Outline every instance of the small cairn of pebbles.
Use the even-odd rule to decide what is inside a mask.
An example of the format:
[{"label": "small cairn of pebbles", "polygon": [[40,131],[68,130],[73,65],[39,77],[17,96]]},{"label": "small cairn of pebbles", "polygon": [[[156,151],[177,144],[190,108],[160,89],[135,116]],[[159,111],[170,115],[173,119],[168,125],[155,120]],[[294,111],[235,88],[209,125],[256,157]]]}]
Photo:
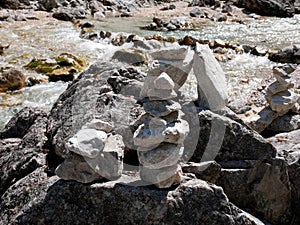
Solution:
[{"label": "small cairn of pebbles", "polygon": [[174,90],[175,85],[173,80],[167,73],[163,72],[160,74],[154,74],[150,72],[147,76],[152,76],[153,79],[148,79],[145,83],[143,88],[148,90],[143,90],[144,94],[146,92],[146,96],[143,100],[143,105],[145,112],[139,119],[141,123],[134,134],[133,141],[136,146],[140,163],[140,176],[142,180],[150,184],[153,184],[159,188],[166,188],[170,187],[174,184],[180,182],[182,178],[182,170],[179,161],[183,154],[184,148],[183,143],[189,132],[189,125],[187,121],[180,119],[183,115],[180,104],[172,99],[176,98],[177,94]]}]

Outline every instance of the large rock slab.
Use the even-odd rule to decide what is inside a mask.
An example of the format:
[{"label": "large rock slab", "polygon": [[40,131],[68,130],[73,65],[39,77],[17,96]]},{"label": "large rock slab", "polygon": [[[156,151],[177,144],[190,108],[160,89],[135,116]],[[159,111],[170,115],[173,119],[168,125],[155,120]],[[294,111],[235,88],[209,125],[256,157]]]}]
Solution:
[{"label": "large rock slab", "polygon": [[215,58],[212,52],[207,45],[201,45],[197,42],[194,57],[193,67],[194,73],[197,79],[198,85],[198,97],[199,105],[203,107],[208,108],[212,110],[218,110],[223,109],[226,105],[228,98],[227,90],[226,81],[225,75],[221,67]]},{"label": "large rock slab", "polygon": [[[218,162],[236,160],[256,160],[264,158],[271,158],[276,156],[276,149],[259,134],[248,127],[237,122],[227,117],[216,114],[208,110],[206,110],[199,113],[199,127],[200,127],[197,147],[194,151],[191,161],[198,162],[202,160],[208,161],[215,160]],[[189,152],[185,153],[189,155]]]},{"label": "large rock slab", "polygon": [[[220,187],[195,179],[182,184],[175,189],[162,189],[158,190],[150,187],[142,187],[128,186],[115,181],[103,183],[95,183],[90,185],[86,185],[75,182],[70,182],[58,181],[56,176],[47,179],[43,172],[37,170],[29,176],[20,181],[17,185],[12,187],[4,196],[0,201],[1,223],[6,224],[12,223],[17,224],[84,224],[88,223],[99,224],[179,224],[194,224],[196,220],[200,224],[224,224],[259,225],[263,224],[262,222],[231,204]],[[31,186],[26,195],[20,189],[26,189]],[[38,178],[38,183],[32,182]]]},{"label": "large rock slab", "polygon": [[272,143],[277,149],[280,156],[284,157],[286,162],[288,171],[289,179],[291,183],[292,193],[292,208],[294,216],[294,224],[299,224],[300,222],[299,209],[300,211],[300,179],[299,181],[300,173],[300,129],[294,131],[283,133],[278,134],[272,137],[267,140]]},{"label": "large rock slab", "polygon": [[216,184],[222,186],[229,199],[241,208],[246,208],[252,211],[260,214],[264,218],[273,224],[290,224],[293,217],[291,204],[292,200],[292,190],[287,168],[283,159],[270,159],[266,160],[258,160],[252,168],[223,168],[221,171],[220,176],[216,182]]},{"label": "large rock slab", "polygon": [[0,196],[12,185],[36,169],[45,165],[45,155],[42,149],[47,139],[46,134],[47,114],[44,110],[37,108],[24,108],[11,119],[6,126],[3,132],[0,133]]}]

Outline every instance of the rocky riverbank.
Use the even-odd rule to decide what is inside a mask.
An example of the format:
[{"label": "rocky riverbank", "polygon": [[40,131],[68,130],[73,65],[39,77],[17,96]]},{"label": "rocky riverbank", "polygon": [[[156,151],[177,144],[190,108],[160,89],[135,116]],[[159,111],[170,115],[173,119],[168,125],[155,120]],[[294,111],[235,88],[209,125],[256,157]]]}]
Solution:
[{"label": "rocky riverbank", "polygon": [[[264,3],[254,1],[246,6],[246,2],[190,1],[115,1],[23,1],[5,0],[1,6],[11,8],[2,10],[3,27],[13,24],[48,24],[61,25],[54,18],[71,21],[65,24],[75,29],[75,34],[89,46],[101,43],[112,47],[110,52],[90,65],[84,59],[69,53],[47,55],[51,50],[41,57],[28,60],[21,66],[29,71],[41,73],[43,78],[30,80],[19,71],[12,68],[0,68],[0,91],[4,91],[6,96],[13,96],[20,88],[42,82],[44,78],[68,81],[68,87],[55,102],[51,109],[27,107],[16,113],[0,133],[0,224],[193,224],[290,224],[295,225],[300,223],[299,144],[299,115],[300,93],[299,46],[295,44],[280,50],[265,50],[255,46],[238,44],[218,39],[210,40],[189,35],[181,38],[158,34],[144,36],[133,34],[121,34],[104,30],[97,30],[89,16],[99,19],[105,17],[147,16],[155,22],[145,27],[164,32],[195,30],[189,24],[204,26],[207,22],[219,23],[225,19],[231,23],[243,24],[244,19],[250,18],[260,20],[262,16],[251,14],[239,7],[245,7],[263,15],[292,16],[297,10],[297,3],[285,8],[285,2],[270,1],[270,8],[266,12]],[[249,78],[239,77],[238,85],[252,87],[250,98],[234,98],[232,84],[227,91],[225,74],[216,59],[224,63],[248,53],[256,56],[255,60],[268,60],[264,55],[281,64],[275,63],[272,68],[262,72],[266,76]],[[3,42],[0,48],[0,58],[16,47]],[[85,16],[89,20],[77,21]],[[36,8],[47,12],[35,12]],[[177,21],[173,16],[181,16]],[[181,22],[182,16],[187,23]]]}]

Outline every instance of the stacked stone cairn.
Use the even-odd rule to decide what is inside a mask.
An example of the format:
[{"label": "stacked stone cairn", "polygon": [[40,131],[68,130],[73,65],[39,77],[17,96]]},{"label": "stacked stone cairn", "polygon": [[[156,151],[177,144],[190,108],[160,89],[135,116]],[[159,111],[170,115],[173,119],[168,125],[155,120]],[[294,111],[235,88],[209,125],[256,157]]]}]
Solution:
[{"label": "stacked stone cairn", "polygon": [[92,121],[87,123],[72,137],[65,143],[65,148],[68,153],[63,163],[58,166],[55,172],[61,178],[67,180],[75,180],[82,183],[89,183],[104,178],[113,180],[118,178],[122,175],[124,150],[125,146],[121,135],[113,134],[113,127],[110,123],[97,119],[93,119]]},{"label": "stacked stone cairn", "polygon": [[290,64],[286,64],[288,65],[278,66],[273,68],[273,73],[276,79],[276,81],[270,85],[267,89],[266,95],[266,99],[269,104],[271,109],[279,115],[277,116],[282,116],[287,113],[291,110],[299,111],[295,108],[299,108],[300,95],[299,94],[299,70],[296,70],[296,65]]},{"label": "stacked stone cairn", "polygon": [[138,127],[134,134],[133,141],[136,146],[140,164],[140,176],[142,180],[150,184],[153,184],[159,188],[167,188],[181,181],[182,175],[181,166],[179,165],[179,161],[182,156],[184,151],[184,147],[183,143],[189,132],[189,126],[188,122],[182,119],[183,113],[181,110],[181,105],[177,102],[173,100],[177,95],[174,89],[175,85],[171,77],[167,73],[163,72],[161,74],[153,73],[155,74],[148,73],[148,76],[152,76],[151,79],[147,79],[143,87],[142,93],[147,93],[143,100],[143,106],[146,113],[140,116],[140,121],[143,121]]}]

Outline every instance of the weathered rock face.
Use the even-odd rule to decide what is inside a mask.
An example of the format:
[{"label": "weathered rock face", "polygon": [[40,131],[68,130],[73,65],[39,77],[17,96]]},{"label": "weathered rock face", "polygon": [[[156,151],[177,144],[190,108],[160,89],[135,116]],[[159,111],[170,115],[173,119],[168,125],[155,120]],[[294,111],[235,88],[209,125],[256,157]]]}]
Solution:
[{"label": "weathered rock face", "polygon": [[45,165],[45,155],[42,151],[42,147],[47,139],[45,135],[47,119],[47,113],[41,109],[25,108],[14,116],[6,126],[4,130],[0,134],[0,195],[2,195],[10,186],[36,169]]},{"label": "weathered rock face", "polygon": [[193,0],[189,3],[189,7],[196,6],[202,7],[205,6],[212,6],[216,4],[216,1],[214,0]]},{"label": "weathered rock face", "polygon": [[270,16],[287,17],[291,17],[295,14],[294,1],[286,0],[251,0],[249,1],[244,1],[246,9],[256,12],[260,14]]},{"label": "weathered rock face", "polygon": [[[249,160],[257,160],[263,158],[271,158],[276,156],[276,149],[272,145],[268,143],[257,133],[244,125],[232,120],[227,117],[221,116],[212,112],[207,110],[199,113],[199,127],[200,125],[198,144],[191,161],[200,162],[201,158],[205,157],[210,161],[215,159],[218,162],[226,161]],[[215,142],[210,141],[210,134],[212,135],[212,139],[216,138]]]},{"label": "weathered rock face", "polygon": [[291,114],[291,113],[277,118],[264,130],[267,132],[275,133],[275,134],[279,133],[288,132],[295,130],[300,129],[300,115],[298,114]]},{"label": "weathered rock face", "polygon": [[[135,187],[123,185],[117,182],[97,183],[90,185],[85,185],[75,182],[57,181],[57,177],[53,177],[48,179],[42,171],[37,170],[25,179],[21,180],[6,193],[1,200],[0,209],[1,215],[6,215],[0,219],[5,224],[11,223],[20,224],[38,224],[42,223],[51,224],[83,224],[87,222],[97,224],[173,224],[177,223],[186,224],[192,224],[196,221],[200,224],[239,224],[254,225],[263,224],[262,222],[239,209],[230,203],[221,188],[207,183],[201,180],[192,180],[182,184],[174,190],[159,190],[148,187]],[[26,195],[16,190],[15,187],[26,188],[32,186]],[[20,213],[16,216],[10,209],[16,208]],[[33,181],[38,177],[40,182],[35,184]]]},{"label": "weathered rock face", "polygon": [[299,142],[300,138],[300,131],[299,129],[288,133],[284,133],[278,134],[273,137],[267,140],[272,143],[277,149],[280,156],[284,157],[285,160],[291,186],[292,204],[291,208],[294,215],[294,219],[293,224],[299,224],[300,220],[299,212],[300,208],[300,179],[299,181],[300,173],[300,146]]},{"label": "weathered rock face", "polygon": [[11,91],[20,89],[24,87],[25,85],[25,75],[19,71],[14,69],[10,69],[1,73],[0,74],[0,92]]}]

